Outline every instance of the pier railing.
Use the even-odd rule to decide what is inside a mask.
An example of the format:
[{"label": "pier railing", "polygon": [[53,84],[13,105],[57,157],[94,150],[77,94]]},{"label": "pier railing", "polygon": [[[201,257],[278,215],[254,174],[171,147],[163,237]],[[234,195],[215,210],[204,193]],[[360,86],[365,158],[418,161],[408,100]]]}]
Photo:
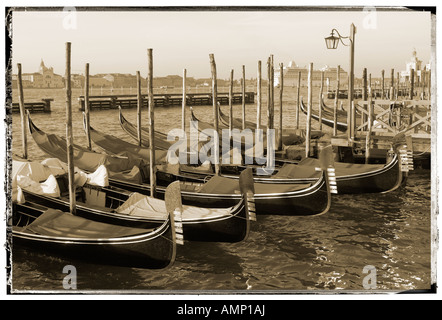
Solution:
[{"label": "pier railing", "polygon": [[[123,108],[133,108],[137,107],[137,95],[109,95],[107,96],[89,96],[89,106],[90,110],[115,109],[120,107]],[[182,105],[182,94],[156,94],[154,97],[154,104],[159,107],[180,106]],[[212,93],[196,93],[194,94],[186,94],[186,106],[205,105],[212,105]],[[222,105],[229,105],[229,93],[217,93],[217,101]],[[245,92],[244,97],[245,103],[254,103],[255,92]],[[243,97],[242,93],[233,93],[232,98],[232,104],[241,104]],[[78,98],[79,104],[79,111],[85,111],[85,100],[83,95]],[[142,95],[143,107],[147,107],[147,95]]]},{"label": "pier railing", "polygon": [[[50,113],[51,111],[51,102],[55,99],[49,98],[44,98],[46,99],[41,99],[41,101],[32,102],[28,102],[24,103],[25,110],[30,112],[31,113],[39,113],[37,112],[44,113]],[[12,106],[12,113],[20,113],[19,103],[13,103]]]},{"label": "pier railing", "polygon": [[371,126],[372,132],[381,132],[384,134],[389,134],[394,135],[401,132],[414,137],[427,138],[431,138],[431,101],[427,100],[403,100],[399,101],[381,100],[372,100],[372,110],[370,113],[368,101],[359,101],[356,107],[356,111],[361,120],[355,131],[366,133]]}]

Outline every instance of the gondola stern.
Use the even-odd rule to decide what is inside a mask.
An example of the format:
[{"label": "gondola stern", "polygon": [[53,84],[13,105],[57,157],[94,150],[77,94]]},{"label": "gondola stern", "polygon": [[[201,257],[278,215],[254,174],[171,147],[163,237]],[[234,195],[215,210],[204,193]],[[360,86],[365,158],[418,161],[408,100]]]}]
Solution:
[{"label": "gondola stern", "polygon": [[168,185],[165,192],[165,201],[166,209],[168,213],[171,227],[171,234],[173,246],[172,256],[169,263],[167,267],[169,267],[173,265],[176,259],[177,249],[177,244],[184,245],[183,225],[182,220],[182,212],[183,212],[181,195],[180,182],[176,181]]},{"label": "gondola stern", "polygon": [[247,168],[241,172],[239,179],[240,190],[242,194],[245,205],[247,226],[246,234],[243,240],[247,239],[249,235],[250,229],[250,221],[257,221],[255,200],[254,196],[255,192],[254,184],[253,173],[251,168]]}]

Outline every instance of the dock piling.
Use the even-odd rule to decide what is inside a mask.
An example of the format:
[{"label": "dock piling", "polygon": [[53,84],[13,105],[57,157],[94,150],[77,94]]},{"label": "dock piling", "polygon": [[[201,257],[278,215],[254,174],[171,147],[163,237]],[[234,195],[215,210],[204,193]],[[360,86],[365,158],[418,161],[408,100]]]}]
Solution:
[{"label": "dock piling", "polygon": [[337,68],[337,73],[336,92],[334,102],[333,122],[333,136],[337,136],[337,112],[339,96],[340,78],[340,65],[338,65]]},{"label": "dock piling", "polygon": [[212,87],[212,99],[213,107],[214,129],[214,155],[213,155],[215,170],[215,174],[218,175],[220,174],[219,161],[219,139],[218,135],[219,131],[219,127],[218,123],[219,115],[217,99],[217,80],[216,65],[214,57],[214,54],[209,54],[210,63],[211,67]]},{"label": "dock piling", "polygon": [[322,111],[323,93],[324,75],[324,71],[322,71],[321,74],[321,80],[319,96],[319,106],[318,110],[319,116],[319,129],[321,132],[322,128]]},{"label": "dock piling", "polygon": [[245,99],[245,65],[242,65],[242,78],[241,83],[242,101],[242,129],[243,131],[246,127],[245,120],[246,122]]},{"label": "dock piling", "polygon": [[187,103],[186,99],[187,97],[186,90],[186,86],[187,70],[185,69],[183,69],[183,74],[182,93],[182,129],[184,133],[186,129],[185,121],[186,123],[186,109]]},{"label": "dock piling", "polygon": [[141,111],[143,104],[143,99],[141,91],[141,80],[140,71],[136,71],[137,81],[137,131],[138,145],[141,146],[142,144],[141,124]]},{"label": "dock piling", "polygon": [[301,78],[301,72],[298,72],[298,78],[297,95],[296,113],[296,129],[299,129],[299,118],[300,100],[300,96]]},{"label": "dock piling", "polygon": [[21,123],[22,137],[22,156],[25,160],[26,159],[28,158],[27,147],[27,123],[25,119],[25,110],[24,97],[22,79],[22,68],[21,63],[17,64],[18,71],[18,75],[17,82],[18,90],[19,106]]},{"label": "dock piling", "polygon": [[261,124],[261,109],[262,95],[261,91],[262,89],[261,78],[262,80],[261,66],[261,62],[259,59],[258,63],[257,78],[257,114],[256,129],[259,129]]},{"label": "dock piling", "polygon": [[85,82],[84,93],[85,113],[85,124],[87,144],[87,148],[92,151],[92,147],[90,133],[90,116],[89,95],[89,63],[86,63],[85,68]]},{"label": "dock piling", "polygon": [[233,93],[234,75],[234,69],[231,69],[230,74],[229,93],[229,129],[230,133],[232,133],[233,127]]},{"label": "dock piling", "polygon": [[313,63],[309,63],[308,78],[308,107],[307,111],[306,128],[306,138],[305,136],[306,142],[305,157],[308,158],[310,154],[311,134],[311,127],[312,105],[312,81]]},{"label": "dock piling", "polygon": [[149,47],[148,52],[148,70],[147,85],[148,95],[149,117],[149,153],[150,157],[149,161],[150,167],[150,179],[151,197],[155,197],[156,193],[156,172],[155,155],[154,124],[154,107],[153,84],[153,50]]},{"label": "dock piling", "polygon": [[71,43],[66,41],[66,67],[65,71],[66,87],[66,131],[67,153],[68,170],[69,188],[69,201],[70,213],[76,215],[76,198],[74,182],[73,144],[72,118],[71,91]]},{"label": "dock piling", "polygon": [[283,121],[283,116],[282,118],[283,112],[283,89],[284,85],[283,76],[283,63],[280,63],[280,81],[279,100],[280,105],[279,112],[279,132],[278,147],[278,151],[282,150],[283,146],[282,145],[282,141]]}]

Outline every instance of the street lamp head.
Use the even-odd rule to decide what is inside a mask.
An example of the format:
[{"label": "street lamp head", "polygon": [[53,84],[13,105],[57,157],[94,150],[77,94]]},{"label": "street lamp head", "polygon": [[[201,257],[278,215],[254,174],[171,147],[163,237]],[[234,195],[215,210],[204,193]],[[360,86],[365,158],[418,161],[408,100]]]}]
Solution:
[{"label": "street lamp head", "polygon": [[325,38],[325,42],[326,42],[327,49],[336,49],[339,43],[340,39],[340,37],[338,37],[334,36],[334,32],[333,30],[330,36]]}]

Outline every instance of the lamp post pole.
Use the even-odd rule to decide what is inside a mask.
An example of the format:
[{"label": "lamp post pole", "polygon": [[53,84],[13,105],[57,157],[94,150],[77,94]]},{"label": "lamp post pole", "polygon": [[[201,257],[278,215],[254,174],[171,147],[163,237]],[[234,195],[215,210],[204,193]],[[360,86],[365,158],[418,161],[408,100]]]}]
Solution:
[{"label": "lamp post pole", "polygon": [[349,126],[348,135],[349,143],[354,141],[355,133],[355,120],[356,112],[355,107],[353,102],[354,98],[354,45],[356,29],[355,25],[352,23],[350,27],[350,34],[349,38],[350,42],[350,68],[349,83],[348,98],[349,102],[349,106],[348,110],[351,110],[351,117]]},{"label": "lamp post pole", "polygon": [[[344,46],[349,46],[350,50],[350,64],[348,80],[348,101],[349,103],[347,115],[347,123],[348,127],[347,130],[348,144],[350,147],[353,143],[355,135],[355,124],[356,112],[354,104],[354,44],[355,40],[356,28],[353,22],[350,27],[350,35],[347,37],[342,37],[336,29],[332,29],[331,35],[325,38],[326,45],[328,49],[336,49],[340,41]],[[347,39],[351,42],[349,45],[345,44],[341,39]],[[337,36],[334,35],[335,31],[339,35]]]}]

